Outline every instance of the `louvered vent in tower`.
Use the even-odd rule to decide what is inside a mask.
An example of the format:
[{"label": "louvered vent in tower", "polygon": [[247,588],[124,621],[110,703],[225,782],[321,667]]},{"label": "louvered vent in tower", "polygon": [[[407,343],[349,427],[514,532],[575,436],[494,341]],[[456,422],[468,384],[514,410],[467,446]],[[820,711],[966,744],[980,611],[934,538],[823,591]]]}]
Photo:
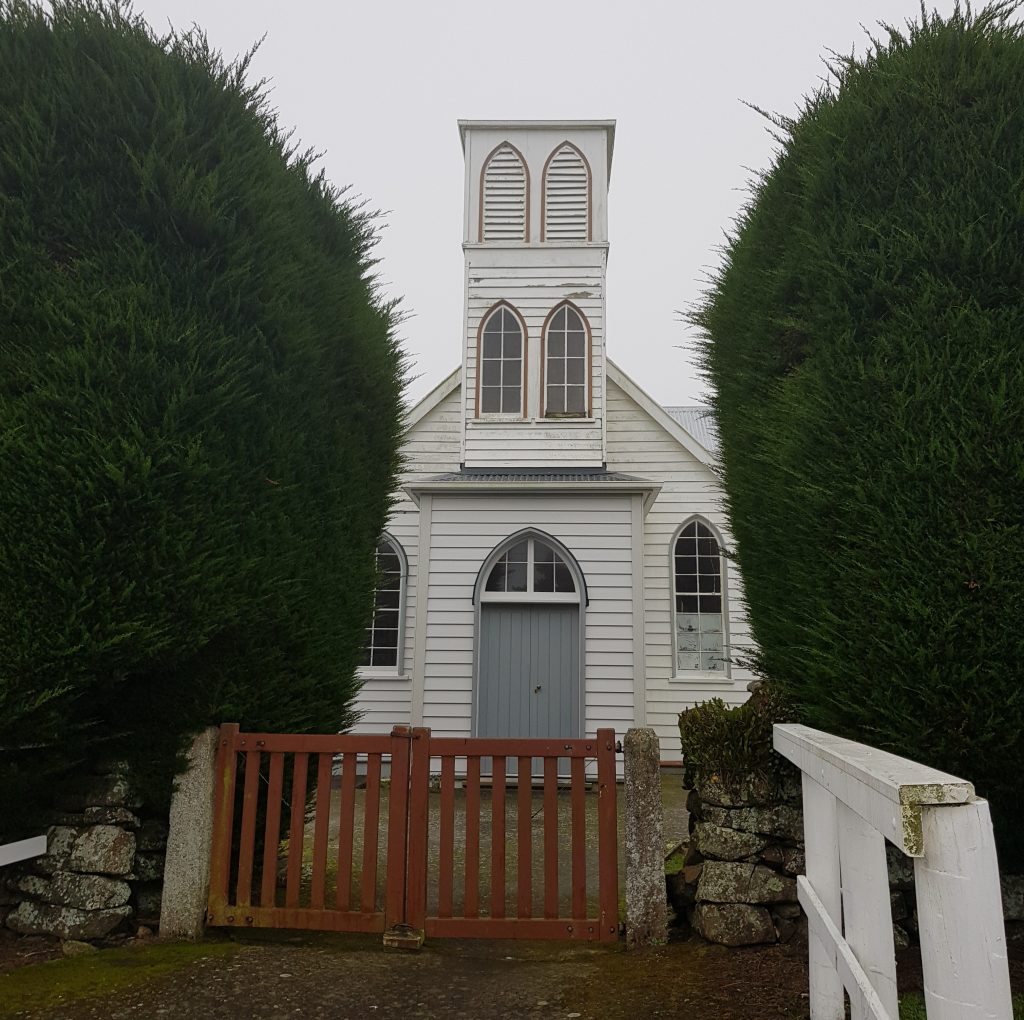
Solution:
[{"label": "louvered vent in tower", "polygon": [[505,143],[493,152],[486,163],[483,176],[483,206],[481,220],[481,241],[527,241],[527,174],[523,160],[514,147]]},{"label": "louvered vent in tower", "polygon": [[585,241],[590,239],[590,216],[589,203],[590,191],[589,168],[581,153],[569,143],[564,143],[549,159],[545,170],[544,189],[544,241],[579,240]]}]

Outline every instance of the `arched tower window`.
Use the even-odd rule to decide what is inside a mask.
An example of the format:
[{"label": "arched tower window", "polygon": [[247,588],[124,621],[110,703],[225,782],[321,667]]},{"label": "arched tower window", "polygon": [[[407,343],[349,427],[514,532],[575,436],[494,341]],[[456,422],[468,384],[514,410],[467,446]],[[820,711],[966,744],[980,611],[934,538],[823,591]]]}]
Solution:
[{"label": "arched tower window", "polygon": [[401,673],[403,654],[404,604],[407,575],[407,562],[401,545],[386,533],[379,540],[376,551],[377,582],[375,590],[373,615],[367,630],[361,665],[365,667],[385,667]]},{"label": "arched tower window", "polygon": [[509,143],[503,143],[492,152],[484,163],[481,175],[481,205],[479,241],[529,241],[529,175],[524,159],[517,149]]},{"label": "arched tower window", "polygon": [[511,306],[502,301],[482,321],[479,336],[478,415],[496,414],[524,415],[524,376],[525,330],[521,319]]},{"label": "arched tower window", "polygon": [[545,324],[543,339],[544,361],[543,366],[544,376],[543,413],[548,417],[585,417],[589,412],[590,385],[589,380],[590,341],[588,326],[581,313],[570,303],[563,303],[550,314]]},{"label": "arched tower window", "polygon": [[578,148],[566,141],[550,155],[544,169],[542,208],[542,241],[587,241],[591,239],[591,178],[589,164]]},{"label": "arched tower window", "polygon": [[727,672],[725,615],[724,610],[724,566],[718,537],[706,521],[696,518],[685,523],[675,540],[673,548],[673,587],[676,663],[676,673],[680,675],[693,672],[715,672],[725,676]]}]

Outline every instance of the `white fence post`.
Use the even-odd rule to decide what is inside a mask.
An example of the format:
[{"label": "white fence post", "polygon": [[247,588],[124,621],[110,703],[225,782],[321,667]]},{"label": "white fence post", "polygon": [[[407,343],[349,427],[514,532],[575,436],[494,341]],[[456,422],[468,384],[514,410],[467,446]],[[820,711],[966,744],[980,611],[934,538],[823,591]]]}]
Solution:
[{"label": "white fence post", "polygon": [[853,1020],[898,1020],[898,1002],[885,840],[914,859],[927,1017],[931,1020],[1009,1020],[1012,1008],[998,869],[988,803],[977,798],[968,782],[889,753],[800,725],[775,725],[774,748],[800,768],[803,778],[807,874],[798,878],[798,897],[808,916],[810,931],[810,1020],[839,1020],[843,1015],[843,989],[849,995]]},{"label": "white fence post", "polygon": [[[813,824],[805,825],[806,876],[811,885],[818,891],[824,907],[837,929],[841,930],[841,898],[840,869],[836,798],[805,773],[802,777],[803,807],[805,818],[813,819]],[[816,927],[809,927],[809,995],[810,1015],[817,1020],[845,1020],[843,985],[836,967],[835,953],[819,935]]]},{"label": "white fence post", "polygon": [[47,835],[41,835],[6,844],[0,845],[0,867],[47,854]]},{"label": "white fence post", "polygon": [[1007,953],[998,868],[987,800],[978,799],[962,806],[929,808],[923,812],[924,857],[915,860],[915,877],[927,1016],[929,1020],[1001,1020],[1012,1016],[1010,987],[1007,978]]},{"label": "white fence post", "polygon": [[[893,1020],[898,1017],[898,1002],[894,944],[885,842],[880,833],[844,804],[838,806],[840,842],[839,846],[845,938],[878,996],[880,1003]],[[867,1004],[857,997],[851,996],[851,1020],[871,1020]]]}]

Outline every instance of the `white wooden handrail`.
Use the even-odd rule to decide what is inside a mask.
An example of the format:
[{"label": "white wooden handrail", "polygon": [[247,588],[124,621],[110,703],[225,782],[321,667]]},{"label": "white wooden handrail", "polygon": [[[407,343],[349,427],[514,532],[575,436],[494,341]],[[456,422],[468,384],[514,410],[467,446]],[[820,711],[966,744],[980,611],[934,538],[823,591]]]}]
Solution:
[{"label": "white wooden handrail", "polygon": [[852,1020],[898,1020],[894,945],[885,846],[886,839],[914,860],[918,918],[928,1020],[1010,1020],[1012,1010],[998,869],[988,802],[975,796],[971,783],[886,752],[797,724],[775,725],[774,748],[801,769],[806,850],[806,876],[798,877],[798,895],[809,921],[810,1020],[844,1020],[844,991],[849,996]]},{"label": "white wooden handrail", "polygon": [[0,844],[0,867],[36,857],[45,855],[47,851],[47,835],[42,835],[7,844]]}]

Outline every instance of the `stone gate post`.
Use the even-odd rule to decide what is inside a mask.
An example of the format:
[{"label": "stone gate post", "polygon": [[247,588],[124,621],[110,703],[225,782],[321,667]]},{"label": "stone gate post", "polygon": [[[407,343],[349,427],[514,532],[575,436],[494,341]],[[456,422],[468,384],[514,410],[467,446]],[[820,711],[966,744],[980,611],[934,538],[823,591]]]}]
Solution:
[{"label": "stone gate post", "polygon": [[649,728],[634,728],[627,731],[623,744],[625,808],[624,828],[626,889],[626,948],[665,942],[667,936],[667,903],[664,870],[663,816],[660,768],[660,744],[654,730]]},{"label": "stone gate post", "polygon": [[197,734],[187,755],[188,767],[177,779],[171,803],[161,906],[159,933],[161,937],[197,940],[203,936],[209,891],[213,826],[216,751],[219,731],[211,727]]}]

